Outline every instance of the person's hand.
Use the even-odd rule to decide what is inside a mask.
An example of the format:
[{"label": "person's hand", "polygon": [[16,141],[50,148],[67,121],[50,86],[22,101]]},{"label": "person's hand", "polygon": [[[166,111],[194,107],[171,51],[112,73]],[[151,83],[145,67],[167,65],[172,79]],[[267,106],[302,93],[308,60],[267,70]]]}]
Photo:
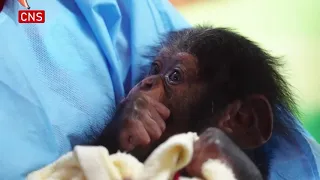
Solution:
[{"label": "person's hand", "polygon": [[225,154],[223,153],[221,145],[222,145],[221,138],[225,138],[222,131],[218,129],[214,128],[208,128],[200,135],[198,140],[194,143],[194,151],[192,160],[190,163],[186,168],[187,173],[192,176],[203,178],[201,169],[204,162],[205,163],[207,160],[212,159],[218,159],[222,161],[227,163],[225,159]]},{"label": "person's hand", "polygon": [[202,165],[210,159],[217,160],[224,164],[231,169],[234,174],[238,179],[242,179],[251,180],[251,179],[258,180],[263,179],[258,169],[245,153],[222,131],[216,128],[208,128],[200,135],[198,140],[194,144],[194,150],[193,157],[191,161],[185,169],[188,174],[195,177],[203,178],[202,173]]},{"label": "person's hand", "polygon": [[121,103],[122,109],[120,117],[121,125],[119,135],[119,143],[121,150],[127,151],[131,151],[138,146],[145,146],[150,144],[151,142],[159,139],[164,131],[166,127],[165,120],[169,118],[170,113],[169,109],[161,103],[142,93],[135,93],[134,95],[130,95],[125,99]]}]

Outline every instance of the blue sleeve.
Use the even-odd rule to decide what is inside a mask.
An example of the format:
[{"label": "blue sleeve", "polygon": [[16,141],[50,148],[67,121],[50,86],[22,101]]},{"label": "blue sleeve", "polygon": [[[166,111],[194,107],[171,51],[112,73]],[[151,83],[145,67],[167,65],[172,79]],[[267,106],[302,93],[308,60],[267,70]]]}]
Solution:
[{"label": "blue sleeve", "polygon": [[4,9],[0,14],[0,134],[0,179],[23,179],[26,174],[56,160],[60,156],[70,150],[76,144],[88,143],[90,139],[99,133],[105,123],[109,121],[115,105],[136,80],[139,75],[141,67],[148,61],[140,56],[145,46],[153,43],[161,33],[190,26],[166,0],[45,0],[35,0],[29,1],[30,9],[42,9],[46,11],[46,22],[42,24],[17,24],[18,10],[25,9],[15,0],[6,2]]}]

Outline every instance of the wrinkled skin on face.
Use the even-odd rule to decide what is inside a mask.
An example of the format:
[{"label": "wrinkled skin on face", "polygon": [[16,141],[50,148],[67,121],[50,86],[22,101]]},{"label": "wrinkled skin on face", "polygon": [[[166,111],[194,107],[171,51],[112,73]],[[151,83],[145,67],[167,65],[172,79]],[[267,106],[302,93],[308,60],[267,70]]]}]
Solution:
[{"label": "wrinkled skin on face", "polygon": [[[197,75],[197,66],[196,58],[187,53],[181,52],[174,54],[164,48],[152,64],[149,75],[134,87],[129,93],[127,99],[138,94],[143,101],[140,105],[135,105],[134,107],[148,116],[148,118],[139,118],[139,120],[144,126],[135,127],[135,133],[144,134],[144,136],[136,136],[135,134],[126,132],[128,128],[123,128],[120,134],[128,134],[123,138],[125,136],[120,136],[122,144],[121,149],[129,151],[135,148],[131,147],[137,147],[133,154],[143,159],[158,145],[171,136],[178,133],[186,132],[190,130],[190,115],[192,114],[186,113],[192,111],[193,106],[199,98],[197,97],[200,93],[203,86]],[[130,137],[141,137],[138,141],[132,142]],[[161,108],[156,108],[154,107],[163,107]]]},{"label": "wrinkled skin on face", "polygon": [[[163,50],[153,63],[151,67],[149,75],[140,82],[131,90],[126,98],[121,103],[123,113],[118,118],[122,123],[119,132],[119,149],[129,152],[142,161],[161,143],[168,139],[171,135],[190,131],[193,125],[191,117],[196,117],[191,112],[199,107],[194,107],[193,104],[200,104],[202,99],[201,94],[204,92],[205,86],[197,74],[197,59],[188,53],[180,52],[170,56],[170,52]],[[235,158],[241,159],[245,159],[251,167],[251,172],[254,165],[246,155],[238,148],[232,147],[237,147],[222,131],[210,128],[206,130],[195,144],[195,154],[191,163],[186,169],[187,175],[201,177],[201,165],[210,158],[219,159],[231,166],[231,162],[228,158],[233,154],[242,155]],[[225,147],[231,147],[235,150],[226,151]],[[254,173],[259,174],[256,168]],[[206,122],[202,128],[205,129]],[[244,167],[242,165],[236,167]],[[215,142],[222,142],[218,144]]]},{"label": "wrinkled skin on face", "polygon": [[[115,150],[118,149],[130,152],[141,160],[144,160],[154,148],[174,134],[190,131],[190,115],[188,112],[192,111],[193,105],[197,103],[200,92],[203,85],[197,76],[196,58],[187,53],[180,52],[172,54],[169,50],[163,49],[155,59],[150,67],[149,74],[132,89],[124,100],[120,104],[117,110],[115,117],[111,124],[107,126],[103,134],[98,141],[108,147],[112,146]],[[106,142],[105,139],[112,139],[115,140]],[[113,134],[112,138],[109,134]]]},{"label": "wrinkled skin on face", "polygon": [[[118,107],[113,121],[107,126],[96,144],[105,145],[111,153],[120,150],[129,152],[142,161],[160,144],[175,134],[192,131],[200,134],[200,139],[195,145],[196,152],[191,165],[186,168],[186,173],[200,177],[200,168],[205,159],[214,158],[223,160],[232,168],[239,179],[260,179],[255,175],[260,173],[248,157],[244,154],[242,150],[255,150],[268,141],[271,136],[273,128],[273,102],[279,99],[278,94],[284,94],[278,86],[277,82],[283,85],[283,81],[266,59],[270,62],[271,57],[250,41],[241,36],[224,29],[204,28],[192,28],[168,35],[170,40],[165,41],[157,51],[150,68],[149,74],[132,89]],[[266,162],[265,167],[269,168]],[[276,82],[273,78],[278,78]]]}]

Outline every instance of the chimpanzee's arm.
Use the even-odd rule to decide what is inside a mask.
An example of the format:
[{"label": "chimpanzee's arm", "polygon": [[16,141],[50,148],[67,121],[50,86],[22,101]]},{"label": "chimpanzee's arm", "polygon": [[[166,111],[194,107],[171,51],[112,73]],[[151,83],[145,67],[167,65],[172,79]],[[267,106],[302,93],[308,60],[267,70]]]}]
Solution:
[{"label": "chimpanzee's arm", "polygon": [[[162,104],[156,101],[150,97],[142,93],[136,92],[128,95],[120,104],[116,111],[115,115],[113,119],[105,128],[103,132],[95,144],[104,146],[111,152],[109,153],[114,153],[119,150],[124,151],[132,152],[132,150],[139,146],[147,146],[160,138],[162,134],[166,127],[165,120],[170,116],[170,111]],[[144,148],[145,153],[149,152]]]},{"label": "chimpanzee's arm", "polygon": [[116,112],[112,120],[104,129],[102,133],[94,143],[94,145],[101,145],[107,148],[110,154],[117,152],[120,148],[119,136],[120,132],[120,128],[123,120],[122,116],[124,108],[125,107],[121,104],[120,104],[116,111]]}]

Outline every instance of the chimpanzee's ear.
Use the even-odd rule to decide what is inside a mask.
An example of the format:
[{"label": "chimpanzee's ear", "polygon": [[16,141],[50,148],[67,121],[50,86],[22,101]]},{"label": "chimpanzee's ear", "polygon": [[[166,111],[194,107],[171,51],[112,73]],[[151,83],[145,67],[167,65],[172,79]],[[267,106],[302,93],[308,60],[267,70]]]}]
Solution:
[{"label": "chimpanzee's ear", "polygon": [[223,115],[220,119],[218,123],[219,128],[223,130],[243,149],[256,148],[262,145],[267,142],[270,138],[272,134],[273,126],[273,113],[269,102],[265,96],[261,95],[252,95],[243,101],[237,100],[228,105]]}]

